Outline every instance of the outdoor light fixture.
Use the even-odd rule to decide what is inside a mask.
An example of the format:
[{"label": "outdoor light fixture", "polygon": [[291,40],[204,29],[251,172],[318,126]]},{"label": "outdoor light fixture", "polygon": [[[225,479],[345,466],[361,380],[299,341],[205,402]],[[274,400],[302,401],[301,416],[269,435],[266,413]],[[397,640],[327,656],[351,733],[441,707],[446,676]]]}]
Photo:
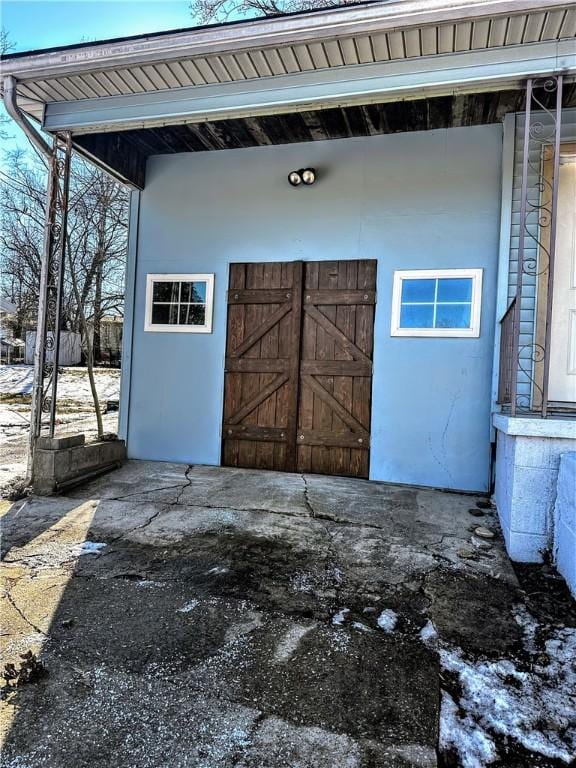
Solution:
[{"label": "outdoor light fixture", "polygon": [[303,183],[307,185],[312,185],[316,179],[316,175],[315,170],[311,168],[308,168],[301,171],[300,172],[302,179]]},{"label": "outdoor light fixture", "polygon": [[291,185],[295,187],[301,185],[302,183],[309,186],[313,184],[316,180],[316,171],[312,168],[307,168],[296,171],[289,172],[288,180]]},{"label": "outdoor light fixture", "polygon": [[295,187],[300,185],[302,182],[302,178],[299,171],[292,171],[288,176],[288,180],[291,185]]}]

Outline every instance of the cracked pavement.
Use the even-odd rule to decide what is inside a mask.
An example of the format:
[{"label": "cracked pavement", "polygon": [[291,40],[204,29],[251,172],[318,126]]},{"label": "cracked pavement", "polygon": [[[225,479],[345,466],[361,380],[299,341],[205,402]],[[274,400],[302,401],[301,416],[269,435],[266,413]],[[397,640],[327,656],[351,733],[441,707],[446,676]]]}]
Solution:
[{"label": "cracked pavement", "polygon": [[[123,468],[59,497],[33,498],[5,505],[3,519],[3,663],[17,661],[19,654],[32,649],[48,667],[48,678],[5,695],[3,767],[67,766],[254,768],[282,765],[298,768],[436,767],[441,679],[436,654],[420,640],[419,633],[430,618],[442,638],[482,654],[516,647],[522,635],[511,610],[519,587],[503,548],[493,512],[487,509],[479,519],[468,513],[477,500],[474,496],[386,485],[353,479],[147,462],[128,462]],[[397,629],[389,634],[378,625],[378,616],[387,608],[397,615]],[[492,529],[496,537],[488,548],[471,533],[479,523]],[[340,625],[333,618],[344,608],[348,609]]]}]

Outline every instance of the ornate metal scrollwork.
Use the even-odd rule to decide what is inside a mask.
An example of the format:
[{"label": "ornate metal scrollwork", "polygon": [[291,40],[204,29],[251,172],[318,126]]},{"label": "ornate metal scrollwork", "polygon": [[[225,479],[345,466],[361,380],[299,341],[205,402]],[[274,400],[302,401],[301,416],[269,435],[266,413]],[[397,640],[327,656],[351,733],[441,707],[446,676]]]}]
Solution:
[{"label": "ornate metal scrollwork", "polygon": [[[532,392],[529,394],[516,394],[516,400],[517,410],[530,413],[535,391],[538,396],[537,398],[540,402],[544,394],[542,388],[533,373],[535,363],[542,363],[545,358],[545,348],[541,344],[535,343],[520,346],[518,354],[518,371],[525,376],[530,383]],[[528,367],[526,363],[530,364]]]},{"label": "ornate metal scrollwork", "polygon": [[[522,181],[516,300],[517,309],[513,332],[512,357],[514,368],[510,391],[510,405],[513,416],[517,411],[534,413],[535,408],[541,409],[541,416],[546,416],[550,333],[548,311],[544,336],[535,330],[532,334],[521,324],[522,311],[529,310],[535,319],[534,295],[543,289],[545,301],[552,305],[552,276],[554,257],[555,215],[558,181],[558,164],[562,109],[562,75],[556,75],[531,79],[527,83],[527,98],[524,129],[524,141],[522,161]],[[553,159],[553,171],[551,175],[544,170],[544,160],[551,155]]]},{"label": "ornate metal scrollwork", "polygon": [[[536,199],[529,195],[525,198],[526,209],[522,225],[525,235],[537,250],[538,255],[525,257],[523,261],[523,273],[530,276],[539,276],[548,272],[550,261],[550,252],[544,232],[550,229],[553,221],[552,203],[553,197],[553,184],[542,172],[542,159],[544,150],[554,144],[557,130],[561,119],[561,111],[549,108],[547,104],[549,97],[557,93],[561,85],[561,77],[547,77],[533,79],[530,95],[531,103],[526,116],[527,124],[526,128],[531,144],[528,154],[524,159],[528,166],[528,176],[539,179],[532,187]],[[536,108],[542,116],[535,120],[530,120]],[[544,98],[540,93],[544,94],[548,99]]]},{"label": "ornate metal scrollwork", "polygon": [[59,137],[54,140],[50,169],[49,195],[47,200],[46,245],[43,258],[46,259],[45,278],[41,287],[39,329],[42,329],[41,338],[36,341],[40,346],[40,381],[35,384],[33,429],[36,437],[40,433],[42,425],[41,413],[50,413],[49,429],[50,435],[54,433],[58,370],[56,365],[59,351],[59,338],[64,266],[65,243],[67,220],[68,192],[71,152],[71,141],[68,135],[65,139]]}]

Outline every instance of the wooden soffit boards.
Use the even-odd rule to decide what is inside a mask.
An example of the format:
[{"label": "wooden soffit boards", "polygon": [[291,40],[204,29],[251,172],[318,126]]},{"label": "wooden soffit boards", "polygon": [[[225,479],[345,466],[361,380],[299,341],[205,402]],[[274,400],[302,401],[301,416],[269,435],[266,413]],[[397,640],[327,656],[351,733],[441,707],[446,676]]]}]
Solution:
[{"label": "wooden soffit boards", "polygon": [[194,124],[146,128],[115,133],[86,134],[75,137],[76,145],[98,152],[116,137],[123,137],[135,151],[145,156],[183,152],[198,152],[327,140],[454,127],[459,127],[498,122],[506,113],[520,111],[524,107],[525,93],[521,90],[452,96],[380,104],[334,108],[285,114],[215,121]]}]

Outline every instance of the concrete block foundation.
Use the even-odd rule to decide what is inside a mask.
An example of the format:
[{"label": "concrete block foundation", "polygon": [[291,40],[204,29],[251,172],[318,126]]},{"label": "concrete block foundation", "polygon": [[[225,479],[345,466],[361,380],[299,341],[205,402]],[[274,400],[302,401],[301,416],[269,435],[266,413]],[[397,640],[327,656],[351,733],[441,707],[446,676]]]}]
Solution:
[{"label": "concrete block foundation", "polygon": [[40,438],[34,454],[33,481],[34,492],[40,495],[50,495],[120,466],[126,458],[126,448],[123,440],[103,440],[85,444],[84,435],[66,435],[56,438]]},{"label": "concrete block foundation", "polygon": [[544,553],[552,548],[552,538],[554,527],[554,514],[561,456],[576,450],[576,420],[570,418],[540,419],[522,417],[514,418],[501,414],[495,414],[493,422],[497,432],[495,499],[508,552],[513,560],[521,562],[542,562]]},{"label": "concrete block foundation", "polygon": [[560,458],[558,477],[556,501],[554,506],[553,555],[558,570],[566,580],[572,593],[576,599],[576,452],[564,453]]}]

